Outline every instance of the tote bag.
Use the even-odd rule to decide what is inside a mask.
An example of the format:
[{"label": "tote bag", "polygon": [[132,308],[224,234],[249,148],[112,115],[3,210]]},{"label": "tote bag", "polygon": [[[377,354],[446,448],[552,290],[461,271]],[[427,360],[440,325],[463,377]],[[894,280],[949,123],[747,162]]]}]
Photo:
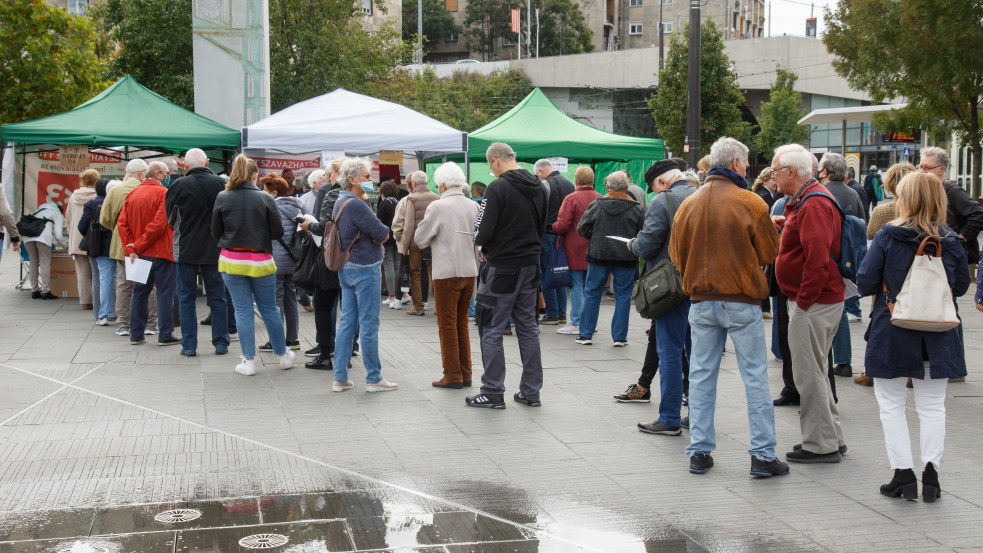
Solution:
[{"label": "tote bag", "polygon": [[563,245],[563,237],[559,237],[555,248],[547,252],[546,265],[544,275],[544,290],[568,287],[572,284],[567,257]]},{"label": "tote bag", "polygon": [[[894,301],[890,300],[886,282],[882,282],[886,300],[891,316],[891,323],[897,327],[930,332],[945,332],[961,324],[956,312],[951,290],[941,256],[942,249],[940,238],[936,236],[929,236],[922,241],[910,267],[901,290]],[[935,246],[935,255],[924,252],[927,245]]]}]

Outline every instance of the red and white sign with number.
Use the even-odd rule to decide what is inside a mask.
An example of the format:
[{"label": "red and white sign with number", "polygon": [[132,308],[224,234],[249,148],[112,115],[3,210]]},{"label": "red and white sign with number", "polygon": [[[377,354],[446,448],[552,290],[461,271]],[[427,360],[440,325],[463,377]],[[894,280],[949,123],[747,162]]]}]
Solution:
[{"label": "red and white sign with number", "polygon": [[[60,162],[58,149],[51,151],[25,155],[24,196],[23,200],[24,212],[31,213],[41,204],[52,200],[63,207],[65,201],[79,186],[79,171],[74,169],[64,169]],[[126,161],[114,157],[90,151],[89,156],[89,168],[96,170],[101,177],[121,179],[125,172]]]}]

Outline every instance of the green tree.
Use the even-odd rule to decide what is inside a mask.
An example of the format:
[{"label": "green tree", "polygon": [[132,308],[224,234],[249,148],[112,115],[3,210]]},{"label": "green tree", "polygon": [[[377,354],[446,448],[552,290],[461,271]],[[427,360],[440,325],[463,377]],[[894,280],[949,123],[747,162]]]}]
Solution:
[{"label": "green tree", "polygon": [[[745,102],[737,77],[724,50],[721,32],[713,22],[707,21],[701,25],[701,80],[700,133],[701,155],[706,155],[714,141],[722,136],[730,136],[747,144],[751,134],[750,125],[742,120],[741,107]],[[659,88],[649,101],[658,131],[665,141],[667,150],[682,154],[686,131],[688,59],[688,23],[683,31],[672,35],[664,65],[659,75]]]},{"label": "green tree", "polygon": [[99,3],[94,3],[88,14],[100,24],[105,34],[117,48],[109,64],[111,78],[116,79],[129,74],[144,86],[173,102],[188,109],[194,109],[193,43],[192,38],[192,0],[105,0]]},{"label": "green tree", "polygon": [[799,125],[798,121],[804,113],[802,106],[801,93],[793,89],[798,78],[795,73],[778,67],[777,71],[776,82],[771,86],[769,100],[761,105],[761,116],[758,120],[760,128],[754,139],[755,146],[768,158],[772,156],[774,149],[781,145],[795,143],[805,144],[808,140],[810,135],[810,128],[806,125]]},{"label": "green tree", "polygon": [[0,95],[0,123],[10,123],[53,115],[71,109],[106,88],[104,64],[96,54],[98,38],[93,24],[86,17],[71,15],[64,10],[48,6],[43,0],[6,0],[0,3]]},{"label": "green tree", "polygon": [[[459,31],[452,15],[445,8],[443,0],[423,0],[423,33],[424,37],[423,44],[425,49],[430,43],[442,40],[445,36]],[[416,0],[407,0],[402,3],[402,36],[404,41],[415,42],[417,31],[418,4]]]},{"label": "green tree", "polygon": [[388,24],[376,33],[366,32],[359,23],[360,14],[358,5],[350,0],[270,0],[271,109],[275,112],[296,103],[341,87],[359,93],[368,93],[376,82],[389,78],[404,59],[409,58],[410,48],[401,40],[400,31]]},{"label": "green tree", "polygon": [[972,53],[983,51],[983,35],[980,24],[983,19],[983,4],[977,0],[949,0],[945,2],[930,2],[926,0],[842,0],[833,12],[826,7],[827,28],[823,40],[828,50],[836,56],[832,66],[855,88],[867,92],[875,102],[884,102],[896,98],[907,98],[907,108],[875,116],[874,123],[881,130],[921,129],[946,137],[952,132],[961,143],[971,146],[973,163],[971,195],[976,199],[981,195],[980,177],[983,160],[979,120],[979,113],[983,96],[983,57]]},{"label": "green tree", "polygon": [[[592,33],[586,25],[584,16],[578,4],[572,0],[535,0],[530,3],[534,13],[537,7],[540,11],[540,56],[589,52],[593,50]],[[468,34],[468,46],[472,52],[481,53],[486,57],[494,53],[496,40],[504,37],[514,41],[520,40],[517,34],[511,31],[510,21],[510,8],[522,8],[522,25],[525,25],[526,3],[509,3],[504,0],[468,0],[464,25]],[[535,54],[535,45],[526,45],[525,40],[525,28],[523,30],[522,44],[527,53]],[[535,43],[534,30],[530,35]]]}]

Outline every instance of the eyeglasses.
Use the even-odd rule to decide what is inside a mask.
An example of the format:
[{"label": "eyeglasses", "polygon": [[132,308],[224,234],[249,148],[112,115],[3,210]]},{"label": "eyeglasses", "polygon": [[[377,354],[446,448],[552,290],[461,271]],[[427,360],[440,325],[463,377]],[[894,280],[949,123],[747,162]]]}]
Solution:
[{"label": "eyeglasses", "polygon": [[789,165],[785,165],[787,166],[782,166],[777,168],[773,168],[772,171],[773,174],[788,168],[790,168],[793,166]]},{"label": "eyeglasses", "polygon": [[941,167],[941,165],[937,165],[929,167],[924,165],[921,165],[918,167],[920,171],[924,172],[928,172],[936,169],[940,167]]}]

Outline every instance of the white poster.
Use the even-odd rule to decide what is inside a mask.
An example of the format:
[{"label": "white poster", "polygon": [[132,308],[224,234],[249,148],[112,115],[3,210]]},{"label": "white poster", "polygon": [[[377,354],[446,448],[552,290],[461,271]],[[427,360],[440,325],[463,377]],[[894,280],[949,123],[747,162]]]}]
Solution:
[{"label": "white poster", "polygon": [[568,158],[562,157],[552,157],[547,159],[551,164],[554,170],[565,174],[568,169]]}]

